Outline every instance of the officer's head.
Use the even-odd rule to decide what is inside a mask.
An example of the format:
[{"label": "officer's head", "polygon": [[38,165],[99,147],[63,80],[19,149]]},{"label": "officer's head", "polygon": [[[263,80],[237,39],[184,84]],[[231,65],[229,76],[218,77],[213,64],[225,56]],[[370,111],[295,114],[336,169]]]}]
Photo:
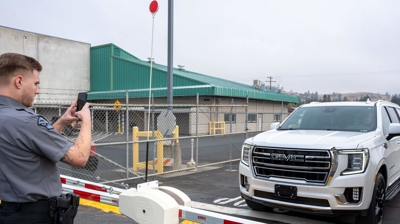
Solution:
[{"label": "officer's head", "polygon": [[35,97],[39,92],[39,73],[42,69],[41,64],[35,59],[31,57],[25,55],[14,53],[6,53],[1,55],[0,56],[0,95],[8,96],[15,99],[20,102],[24,105],[28,107],[32,106],[33,101]]}]

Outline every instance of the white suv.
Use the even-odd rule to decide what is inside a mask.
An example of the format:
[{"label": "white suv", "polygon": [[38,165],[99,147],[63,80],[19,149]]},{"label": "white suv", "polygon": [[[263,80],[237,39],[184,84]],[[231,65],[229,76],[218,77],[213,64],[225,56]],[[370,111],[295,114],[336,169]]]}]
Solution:
[{"label": "white suv", "polygon": [[239,182],[241,194],[250,208],[257,210],[276,208],[309,213],[335,216],[344,215],[356,215],[357,223],[368,224],[383,223],[385,201],[393,198],[400,189],[400,105],[384,101],[368,102],[344,102],[312,103],[300,106],[284,122],[271,124],[271,130],[259,134],[245,141],[242,148],[241,161],[239,167]]}]

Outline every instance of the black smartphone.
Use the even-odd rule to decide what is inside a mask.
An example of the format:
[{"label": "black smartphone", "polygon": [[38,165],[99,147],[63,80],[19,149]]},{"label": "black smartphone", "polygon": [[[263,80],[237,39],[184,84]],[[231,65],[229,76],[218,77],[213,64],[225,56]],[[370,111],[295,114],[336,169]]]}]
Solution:
[{"label": "black smartphone", "polygon": [[80,111],[83,107],[85,104],[87,100],[87,93],[85,92],[81,92],[78,94],[78,98],[77,107],[76,111]]}]

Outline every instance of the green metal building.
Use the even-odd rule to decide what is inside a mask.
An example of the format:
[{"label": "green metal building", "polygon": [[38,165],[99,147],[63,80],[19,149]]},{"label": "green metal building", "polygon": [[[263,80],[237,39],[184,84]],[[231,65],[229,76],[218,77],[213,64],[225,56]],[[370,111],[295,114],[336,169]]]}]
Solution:
[{"label": "green metal building", "polygon": [[[173,112],[177,117],[176,122],[180,129],[180,133],[191,135],[195,131],[194,127],[201,127],[203,133],[210,132],[208,128],[214,122],[233,122],[227,118],[230,112],[234,120],[233,128],[239,130],[262,131],[268,129],[270,123],[284,119],[288,113],[287,109],[290,102],[296,104],[300,102],[298,97],[280,93],[253,86],[235,82],[189,71],[182,68],[173,68]],[[125,104],[127,91],[130,104],[138,104],[144,109],[135,111],[135,118],[129,118],[129,122],[136,118],[134,125],[138,126],[140,130],[147,129],[145,122],[150,115],[146,108],[148,104],[150,83],[150,67],[152,71],[151,91],[155,105],[167,104],[167,93],[168,71],[167,66],[148,61],[143,61],[113,44],[107,44],[99,46],[91,47],[90,71],[90,91],[88,95],[88,101],[99,103],[113,103],[117,100]],[[195,123],[194,115],[196,104],[202,106],[201,110],[208,115],[202,115],[199,123]],[[96,120],[108,120],[112,112],[94,114]],[[246,105],[246,107],[232,109],[228,105]],[[162,108],[158,107],[157,115],[161,112]]]},{"label": "green metal building", "polygon": [[[125,99],[126,89],[129,93],[129,98],[148,98],[149,93],[150,61],[144,61],[139,59],[113,44],[91,47],[91,71],[89,100],[104,100]],[[192,97],[197,95],[202,96],[214,97],[245,98],[269,101],[276,101],[288,103],[299,103],[299,98],[294,96],[279,93],[272,91],[258,89],[252,86],[197,73],[183,69],[177,68],[173,68],[173,97]],[[155,98],[165,98],[167,95],[167,66],[161,65],[153,62],[152,67],[152,93]]]}]

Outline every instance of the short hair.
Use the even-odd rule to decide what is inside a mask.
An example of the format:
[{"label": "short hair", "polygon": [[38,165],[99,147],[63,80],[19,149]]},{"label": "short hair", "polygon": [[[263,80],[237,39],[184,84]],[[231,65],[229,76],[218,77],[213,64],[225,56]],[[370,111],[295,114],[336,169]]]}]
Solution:
[{"label": "short hair", "polygon": [[35,59],[31,57],[24,55],[16,53],[5,53],[1,55],[0,56],[0,85],[4,85],[9,83],[11,78],[16,72],[21,71],[28,71],[32,72],[36,69],[40,73],[42,69],[42,65]]}]

